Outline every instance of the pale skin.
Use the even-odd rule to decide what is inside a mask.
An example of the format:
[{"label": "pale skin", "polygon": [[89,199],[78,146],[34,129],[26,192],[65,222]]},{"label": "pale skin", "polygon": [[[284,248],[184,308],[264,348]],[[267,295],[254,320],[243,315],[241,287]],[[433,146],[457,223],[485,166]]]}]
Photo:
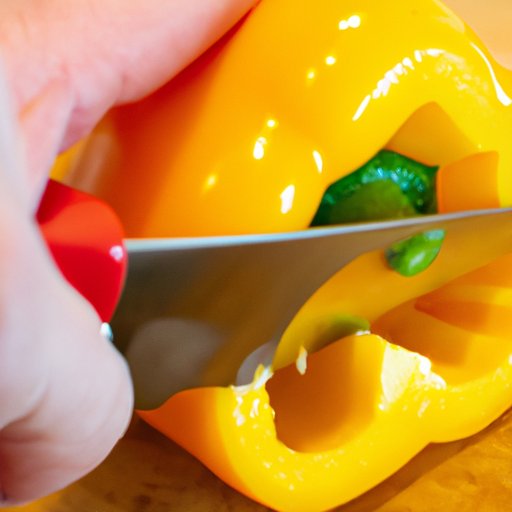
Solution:
[{"label": "pale skin", "polygon": [[99,334],[100,322],[91,306],[64,282],[49,257],[35,225],[33,215],[52,161],[58,152],[89,131],[110,106],[141,98],[168,80],[221,36],[254,4],[256,0],[72,0],[3,0],[0,4],[0,50],[4,63],[0,94],[0,236],[2,243],[0,262],[0,504],[5,505],[28,501],[56,490],[79,478],[101,462],[125,430],[132,412],[132,393],[130,380],[124,361]]},{"label": "pale skin", "polygon": [[[130,379],[124,361],[99,334],[100,322],[91,306],[64,282],[50,259],[32,218],[50,167],[57,153],[91,130],[108,107],[141,98],[171,78],[232,26],[258,0],[61,0],[1,0],[0,5],[0,51],[4,64],[0,88],[0,235],[2,246],[0,258],[0,471],[0,506],[28,501],[56,490],[81,477],[102,461],[125,430],[132,412],[132,395]],[[503,63],[512,64],[506,38],[498,38],[499,25],[508,37],[507,19],[512,17],[509,0],[495,0],[494,17],[488,1],[450,0],[446,2],[468,18]]]}]

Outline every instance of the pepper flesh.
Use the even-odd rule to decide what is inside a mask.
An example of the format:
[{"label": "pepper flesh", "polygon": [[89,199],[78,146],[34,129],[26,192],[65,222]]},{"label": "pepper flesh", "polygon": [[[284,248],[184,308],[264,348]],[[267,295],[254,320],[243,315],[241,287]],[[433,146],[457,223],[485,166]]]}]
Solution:
[{"label": "pepper flesh", "polygon": [[[493,62],[476,37],[441,4],[433,0],[380,2],[345,0],[298,3],[288,0],[264,0],[244,23],[168,86],[144,102],[114,111],[102,127],[101,145],[107,132],[113,147],[105,156],[109,172],[99,172],[91,190],[111,203],[122,216],[129,236],[186,236],[293,230],[308,227],[327,186],[363,164],[383,147],[437,167],[440,211],[512,204],[510,172],[512,161],[509,75]],[[254,499],[279,510],[323,510],[349,500],[385,478],[428,443],[470,435],[492,421],[512,402],[510,387],[512,348],[501,323],[512,307],[500,275],[511,266],[510,256],[443,288],[446,279],[459,276],[511,249],[507,233],[489,233],[487,243],[464,247],[464,236],[448,234],[441,254],[427,270],[409,279],[387,269],[381,252],[371,253],[353,262],[309,301],[287,330],[278,347],[273,364],[275,376],[266,383],[264,371],[249,388],[198,388],[177,394],[156,410],[139,412],[150,423],[189,450],[229,484]],[[367,318],[373,329],[405,349],[374,334],[347,337],[308,357],[304,379],[330,374],[335,363],[338,379],[311,384],[325,410],[337,396],[340,382],[350,390],[358,389],[360,401],[350,397],[327,420],[300,412],[309,402],[294,404],[283,382],[303,383],[293,366],[299,354],[315,350],[315,326],[340,313]],[[472,319],[491,318],[487,323],[467,325],[463,316],[467,304],[459,298],[469,291],[479,299],[470,306],[481,312]],[[442,317],[440,304],[455,304],[451,318]],[[97,154],[95,137],[91,138],[90,151]],[[80,184],[80,168],[73,179]]]},{"label": "pepper flesh", "polygon": [[[290,0],[263,1],[238,28],[158,93],[137,104],[114,111],[88,146],[96,168],[92,177],[88,157],[74,173],[73,183],[107,200],[120,215],[129,237],[220,235],[295,230],[309,226],[327,186],[359,167],[384,147],[429,165],[441,165],[438,181],[444,197],[458,197],[468,181],[475,190],[488,189],[488,194],[473,194],[470,207],[512,205],[512,189],[509,185],[512,162],[510,99],[506,91],[512,79],[495,63],[473,33],[447,9],[435,0],[418,1],[412,9],[407,1],[378,2],[349,0],[294,3]],[[495,152],[500,159],[490,159],[470,173],[456,171],[471,158]],[[458,203],[442,202],[446,209],[458,209]]]},{"label": "pepper flesh", "polygon": [[[296,511],[325,510],[354,498],[391,474],[430,442],[449,441],[478,432],[505,411],[512,401],[512,340],[497,319],[510,318],[512,314],[512,279],[502,279],[502,272],[512,266],[512,255],[508,255],[485,267],[468,274],[431,293],[403,304],[378,319],[371,329],[402,345],[395,345],[374,334],[349,336],[311,355],[303,378],[292,365],[278,370],[274,376],[258,374],[251,386],[224,388],[200,388],[177,393],[158,409],[139,412],[144,419],[183,446],[239,491],[274,509]],[[468,318],[464,308],[472,302],[478,320]],[[446,304],[452,305],[450,318],[446,318]]]}]

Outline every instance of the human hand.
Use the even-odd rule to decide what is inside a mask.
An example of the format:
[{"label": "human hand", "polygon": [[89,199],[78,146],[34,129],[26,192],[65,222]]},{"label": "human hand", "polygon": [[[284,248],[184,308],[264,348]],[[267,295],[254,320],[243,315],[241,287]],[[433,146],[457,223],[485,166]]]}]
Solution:
[{"label": "human hand", "polygon": [[3,57],[5,79],[0,86],[0,238],[3,242],[0,260],[1,287],[0,294],[0,506],[30,500],[58,489],[85,474],[104,458],[125,429],[131,415],[132,401],[130,379],[124,362],[99,333],[100,321],[91,306],[64,282],[48,254],[33,217],[50,166],[57,152],[88,132],[110,106],[137,99],[163,84],[210,45],[248,10],[256,0],[74,0],[4,0],[0,5],[0,53]]}]

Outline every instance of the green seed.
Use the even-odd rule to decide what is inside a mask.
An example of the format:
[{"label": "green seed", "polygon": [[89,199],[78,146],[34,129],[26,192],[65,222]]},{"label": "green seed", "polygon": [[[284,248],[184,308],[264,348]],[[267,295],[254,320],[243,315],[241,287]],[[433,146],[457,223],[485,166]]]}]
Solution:
[{"label": "green seed", "polygon": [[394,244],[385,252],[386,261],[390,267],[400,274],[407,277],[415,276],[429,267],[433,262],[439,253],[445,237],[445,230],[440,229],[438,230],[430,230]]}]

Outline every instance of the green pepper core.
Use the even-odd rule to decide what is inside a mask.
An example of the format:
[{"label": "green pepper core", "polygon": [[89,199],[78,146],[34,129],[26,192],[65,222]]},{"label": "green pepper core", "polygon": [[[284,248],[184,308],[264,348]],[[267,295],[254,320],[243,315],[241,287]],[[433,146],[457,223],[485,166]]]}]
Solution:
[{"label": "green pepper core", "polygon": [[[360,168],[332,184],[325,192],[311,226],[316,226],[399,218],[435,213],[437,209],[435,180],[438,166],[427,166],[395,152],[383,150]],[[444,230],[431,230],[392,245],[385,254],[388,265],[400,274],[406,276],[413,276],[428,268],[438,255],[445,236]]]},{"label": "green pepper core", "polygon": [[430,167],[397,153],[383,149],[368,162],[355,171],[332,184],[325,192],[311,226],[316,226],[365,221],[401,218],[424,214],[435,213],[437,208],[436,201],[435,179],[438,167]]}]

